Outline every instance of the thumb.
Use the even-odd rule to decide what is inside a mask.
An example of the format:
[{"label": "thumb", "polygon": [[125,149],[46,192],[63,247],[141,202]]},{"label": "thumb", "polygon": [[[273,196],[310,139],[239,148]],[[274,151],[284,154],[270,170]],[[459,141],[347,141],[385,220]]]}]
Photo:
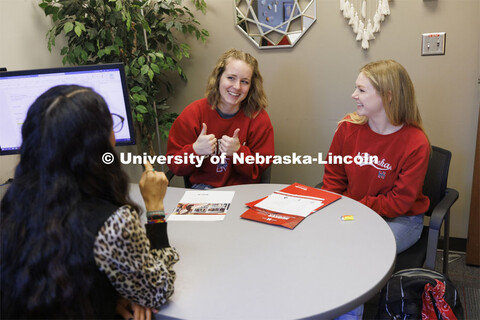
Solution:
[{"label": "thumb", "polygon": [[237,128],[234,132],[232,139],[233,138],[238,138],[238,134],[240,130],[240,128]]},{"label": "thumb", "polygon": [[200,134],[200,136],[202,135],[206,135],[207,129],[207,125],[204,123],[202,123],[202,130]]}]

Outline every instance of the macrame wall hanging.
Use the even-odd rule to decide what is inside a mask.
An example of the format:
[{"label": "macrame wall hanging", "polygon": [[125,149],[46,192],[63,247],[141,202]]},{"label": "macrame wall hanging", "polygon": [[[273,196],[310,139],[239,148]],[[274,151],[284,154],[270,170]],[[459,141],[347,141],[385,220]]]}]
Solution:
[{"label": "macrame wall hanging", "polygon": [[343,13],[344,18],[349,20],[348,24],[352,26],[353,31],[356,35],[356,41],[362,41],[361,44],[363,49],[369,49],[369,41],[375,39],[374,34],[380,31],[380,25],[387,15],[390,15],[390,10],[388,0],[340,0],[340,9]]}]

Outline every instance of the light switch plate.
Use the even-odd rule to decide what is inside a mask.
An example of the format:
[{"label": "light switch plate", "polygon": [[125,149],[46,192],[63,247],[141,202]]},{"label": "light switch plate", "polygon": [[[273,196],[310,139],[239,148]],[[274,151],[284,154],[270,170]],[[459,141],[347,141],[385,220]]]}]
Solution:
[{"label": "light switch plate", "polygon": [[422,33],[422,55],[445,55],[445,48],[446,32],[438,32],[436,33]]}]

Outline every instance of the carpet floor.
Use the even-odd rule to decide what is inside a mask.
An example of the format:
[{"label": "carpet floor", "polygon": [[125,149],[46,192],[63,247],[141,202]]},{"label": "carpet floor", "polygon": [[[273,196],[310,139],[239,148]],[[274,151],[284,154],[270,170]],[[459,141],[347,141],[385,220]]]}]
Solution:
[{"label": "carpet floor", "polygon": [[[459,294],[464,311],[464,320],[480,320],[480,267],[476,266],[470,266],[466,265],[464,252],[454,252],[450,251],[449,256],[449,264],[448,271],[450,279],[455,286]],[[365,304],[365,311],[363,317],[364,320],[375,320],[376,311],[379,299],[379,295],[378,295]],[[442,272],[442,249],[437,252],[436,266],[434,270]]]},{"label": "carpet floor", "polygon": [[[476,266],[467,266],[465,260],[466,257],[464,252],[450,252],[449,257],[449,270],[448,268],[449,277],[457,289],[459,293],[462,304],[464,308],[464,312],[465,320],[480,320],[480,267]],[[437,254],[436,270],[442,270],[442,254],[440,250]]]}]

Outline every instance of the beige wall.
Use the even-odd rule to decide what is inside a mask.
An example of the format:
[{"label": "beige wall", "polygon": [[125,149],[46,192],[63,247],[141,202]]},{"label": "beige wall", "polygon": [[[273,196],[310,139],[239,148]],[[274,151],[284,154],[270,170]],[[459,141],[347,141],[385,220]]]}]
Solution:
[{"label": "beige wall", "polygon": [[[452,236],[466,238],[467,233],[477,121],[480,99],[478,80],[480,73],[480,0],[390,0],[391,13],[382,24],[380,32],[371,43],[368,51],[362,50],[354,35],[339,11],[338,0],[317,0],[317,20],[307,33],[292,49],[258,50],[234,27],[233,0],[207,0],[209,7],[205,16],[197,14],[201,24],[212,34],[206,44],[192,43],[191,59],[185,62],[185,71],[189,79],[187,85],[178,81],[176,96],[168,102],[179,113],[188,103],[203,96],[207,77],[219,55],[227,49],[234,47],[245,50],[256,56],[259,61],[270,103],[268,111],[274,126],[276,154],[298,154],[315,155],[319,152],[327,153],[338,120],[345,114],[356,109],[351,96],[359,67],[370,61],[387,58],[396,59],[408,69],[416,87],[419,103],[427,132],[433,144],[451,150],[453,155],[448,185],[460,191],[460,197],[453,209]],[[57,47],[53,55],[47,52],[44,36],[49,25],[34,0],[0,0],[0,65],[13,69],[56,66],[61,64]],[[323,167],[319,165],[278,165],[272,169],[272,182],[289,183],[296,181],[312,186],[322,180]],[[425,57],[420,55],[421,33],[447,31],[446,52],[444,56]],[[17,160],[13,157],[1,157],[0,162],[0,182],[9,177]]]}]

